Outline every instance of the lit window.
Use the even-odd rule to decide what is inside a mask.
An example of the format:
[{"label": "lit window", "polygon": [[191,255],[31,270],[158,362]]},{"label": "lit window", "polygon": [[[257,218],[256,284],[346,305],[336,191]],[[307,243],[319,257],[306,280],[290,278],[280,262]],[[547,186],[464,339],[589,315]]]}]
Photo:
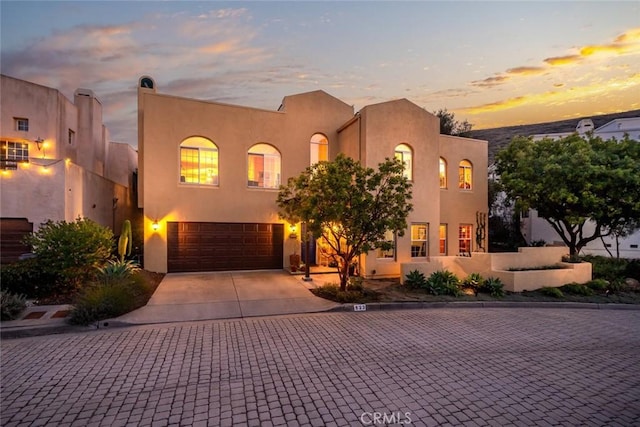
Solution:
[{"label": "lit window", "polygon": [[472,189],[472,166],[470,162],[466,160],[462,160],[459,165],[459,188],[462,189],[468,190]]},{"label": "lit window", "polygon": [[328,140],[324,135],[317,133],[312,136],[310,143],[310,164],[313,165],[318,163],[322,161],[328,161]]},{"label": "lit window", "polygon": [[25,118],[14,118],[15,122],[15,127],[17,131],[29,131],[29,120]]},{"label": "lit window", "polygon": [[440,224],[439,229],[439,255],[444,256],[448,255],[447,254],[447,225],[445,224]]},{"label": "lit window", "polygon": [[460,225],[459,230],[459,252],[462,254],[471,254],[472,246],[471,248],[472,238],[472,225]]},{"label": "lit window", "polygon": [[276,148],[267,144],[261,143],[253,146],[248,152],[248,186],[252,187],[276,189],[280,186],[281,171],[281,158],[280,154]]},{"label": "lit window", "polygon": [[388,259],[395,259],[395,246],[396,246],[394,233],[391,231],[386,231],[385,233],[384,240],[392,245],[391,249],[384,250],[380,248],[377,251],[377,258]]},{"label": "lit window", "polygon": [[217,186],[219,182],[218,155],[218,150],[216,145],[208,139],[201,137],[192,137],[184,140],[180,145],[180,182],[188,184],[208,185]]},{"label": "lit window", "polygon": [[68,143],[71,145],[75,143],[75,133],[73,130],[69,129],[68,132]]},{"label": "lit window", "polygon": [[420,224],[411,224],[411,257],[426,257],[428,254],[428,224],[424,223]]},{"label": "lit window", "polygon": [[0,161],[1,165],[0,169],[7,170],[13,170],[17,169],[17,163],[28,163],[29,159],[29,147],[28,143],[7,141],[0,141]]},{"label": "lit window", "polygon": [[412,180],[412,150],[408,145],[404,144],[400,144],[395,147],[395,158],[401,161],[404,166],[404,170],[403,174],[408,180]]},{"label": "lit window", "polygon": [[439,161],[439,176],[440,188],[442,189],[446,189],[447,187],[447,165],[446,161],[442,158],[440,158]]}]

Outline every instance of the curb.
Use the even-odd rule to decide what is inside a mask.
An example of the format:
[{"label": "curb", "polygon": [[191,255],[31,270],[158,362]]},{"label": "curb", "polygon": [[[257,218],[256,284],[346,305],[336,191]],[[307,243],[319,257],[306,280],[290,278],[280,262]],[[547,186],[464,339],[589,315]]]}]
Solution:
[{"label": "curb", "polygon": [[[373,311],[396,310],[430,309],[449,308],[549,308],[572,309],[613,310],[640,310],[640,304],[602,303],[558,302],[507,302],[493,301],[449,302],[399,302],[358,304],[346,303],[326,311],[331,312],[354,312]],[[361,306],[365,307],[364,311]],[[358,309],[354,308],[358,305]]]}]

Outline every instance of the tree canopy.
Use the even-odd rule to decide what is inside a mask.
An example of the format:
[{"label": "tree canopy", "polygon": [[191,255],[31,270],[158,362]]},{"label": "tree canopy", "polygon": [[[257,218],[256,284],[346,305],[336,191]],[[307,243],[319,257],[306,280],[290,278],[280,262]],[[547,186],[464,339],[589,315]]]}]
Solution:
[{"label": "tree canopy", "polygon": [[450,112],[445,108],[434,112],[435,115],[440,118],[440,134],[456,136],[463,136],[470,132],[473,125],[466,120],[462,122],[456,120],[454,113]]},{"label": "tree canopy", "polygon": [[378,166],[378,170],[361,166],[359,162],[340,154],[333,162],[321,162],[308,168],[298,176],[289,179],[286,186],[281,186],[277,201],[280,216],[290,222],[302,221],[307,224],[307,230],[316,238],[324,237],[324,242],[331,247],[331,256],[338,266],[341,290],[345,290],[349,275],[349,267],[356,257],[375,248],[389,249],[390,242],[384,240],[385,232],[389,230],[402,235],[407,226],[406,218],[411,210],[411,184],[403,175],[404,166],[398,159],[387,159]]},{"label": "tree canopy", "polygon": [[[630,224],[637,224],[640,217],[640,143],[625,137],[622,141],[606,140],[590,135],[582,136],[574,134],[557,140],[545,139],[534,142],[531,138],[517,137],[503,150],[497,154],[496,168],[500,178],[502,188],[511,199],[515,200],[519,209],[536,209],[539,216],[545,219],[560,236],[569,249],[571,255],[577,255],[584,246],[592,241],[620,230],[626,230]],[[589,220],[593,222],[592,226],[586,226]]]}]

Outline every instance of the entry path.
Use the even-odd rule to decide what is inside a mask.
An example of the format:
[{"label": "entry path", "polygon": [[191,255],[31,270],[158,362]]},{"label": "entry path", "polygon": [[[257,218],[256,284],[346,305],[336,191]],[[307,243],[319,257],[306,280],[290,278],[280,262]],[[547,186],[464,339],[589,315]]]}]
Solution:
[{"label": "entry path", "polygon": [[[146,306],[118,318],[118,321],[134,324],[141,324],[237,318],[282,314],[307,313],[325,311],[339,304],[314,296],[299,276],[295,276],[279,271],[264,271],[262,272],[236,272],[167,274],[162,281]],[[328,275],[314,279],[314,283],[335,275]]]},{"label": "entry path", "polygon": [[129,425],[318,426],[373,425],[374,418],[414,425],[495,425],[622,426],[640,425],[640,311],[484,308],[314,314],[142,326],[2,341],[0,425],[113,426]]}]

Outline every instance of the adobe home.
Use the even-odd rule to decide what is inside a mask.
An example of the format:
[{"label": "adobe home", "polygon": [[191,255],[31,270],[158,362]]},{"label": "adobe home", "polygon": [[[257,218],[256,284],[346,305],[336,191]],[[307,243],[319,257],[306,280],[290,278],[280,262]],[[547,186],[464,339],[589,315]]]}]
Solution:
[{"label": "adobe home", "polygon": [[[404,236],[387,236],[396,243],[394,250],[370,252],[359,259],[361,275],[380,277],[401,275],[401,264],[425,261],[437,256],[465,256],[484,249],[486,232],[482,218],[487,214],[487,141],[439,135],[439,118],[404,98],[367,106],[354,113],[353,107],[321,90],[285,97],[276,111],[178,97],[160,93],[152,77],[142,76],[138,83],[139,206],[144,212],[145,269],[158,272],[181,272],[274,269],[289,268],[289,254],[301,254],[300,224],[289,224],[278,217],[276,202],[279,186],[315,162],[334,159],[341,152],[374,169],[386,158],[398,157],[406,164],[405,174],[413,183],[413,210],[408,217],[408,228]],[[322,242],[315,242],[309,254],[316,265],[327,265],[328,258]]]}]

